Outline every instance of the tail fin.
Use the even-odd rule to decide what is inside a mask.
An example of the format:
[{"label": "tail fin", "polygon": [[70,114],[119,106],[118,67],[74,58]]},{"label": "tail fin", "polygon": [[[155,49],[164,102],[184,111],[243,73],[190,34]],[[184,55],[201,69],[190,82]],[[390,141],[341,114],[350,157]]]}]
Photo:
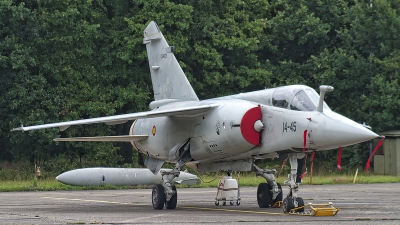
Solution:
[{"label": "tail fin", "polygon": [[169,46],[156,23],[153,21],[145,28],[144,35],[143,44],[146,44],[151,75],[154,93],[154,97],[155,101],[164,100],[170,100],[185,101],[192,100],[197,101],[199,100],[197,96],[181,68],[173,53],[174,49],[174,46]]}]

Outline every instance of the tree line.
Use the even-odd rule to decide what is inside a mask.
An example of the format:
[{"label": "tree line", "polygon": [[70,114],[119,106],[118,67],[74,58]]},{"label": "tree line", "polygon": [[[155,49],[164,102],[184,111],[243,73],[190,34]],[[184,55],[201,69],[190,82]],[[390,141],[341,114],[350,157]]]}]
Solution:
[{"label": "tree line", "polygon": [[[142,43],[144,29],[151,19],[157,22],[169,44],[176,47],[175,54],[200,99],[209,98],[291,84],[304,84],[317,89],[322,84],[335,86],[335,91],[327,95],[325,100],[333,110],[358,122],[369,124],[375,132],[398,129],[400,124],[399,78],[400,74],[400,2],[395,0],[301,0],[297,1],[235,0],[184,0],[32,0],[28,1],[0,0],[0,7],[0,157],[0,161],[36,163],[55,170],[63,170],[76,166],[84,160],[87,164],[109,166],[137,163],[137,158],[141,159],[129,144],[103,143],[56,143],[51,140],[56,137],[115,135],[127,134],[132,123],[110,126],[100,124],[71,127],[62,133],[53,128],[22,133],[9,131],[15,127],[120,114],[148,110],[148,104],[152,99],[152,86],[145,47]],[[368,157],[368,144],[345,148],[342,162],[351,166],[363,164]],[[333,160],[335,152],[331,151],[320,156]]]}]

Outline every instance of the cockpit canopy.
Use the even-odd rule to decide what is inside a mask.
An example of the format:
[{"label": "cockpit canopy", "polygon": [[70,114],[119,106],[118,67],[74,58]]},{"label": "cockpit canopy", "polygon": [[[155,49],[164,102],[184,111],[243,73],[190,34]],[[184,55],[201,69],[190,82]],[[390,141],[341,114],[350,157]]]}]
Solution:
[{"label": "cockpit canopy", "polygon": [[[278,88],[274,91],[272,98],[272,105],[276,107],[300,111],[314,111],[318,105],[319,99],[319,95],[312,89],[306,86],[298,85],[294,85],[292,86],[286,86]],[[325,102],[323,108],[329,108]]]}]

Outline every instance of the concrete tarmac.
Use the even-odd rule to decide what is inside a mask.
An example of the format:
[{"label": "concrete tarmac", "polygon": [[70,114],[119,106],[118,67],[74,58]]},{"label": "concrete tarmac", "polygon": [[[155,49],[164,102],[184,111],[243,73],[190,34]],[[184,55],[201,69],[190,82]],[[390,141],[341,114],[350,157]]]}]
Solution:
[{"label": "concrete tarmac", "polygon": [[[281,208],[274,208],[260,209],[257,204],[256,197],[257,187],[242,187],[240,192],[241,196],[241,204],[232,206],[228,202],[227,206],[215,206],[216,188],[178,188],[178,204],[176,210],[153,210],[151,203],[151,189],[111,190],[65,191],[33,192],[10,192],[0,193],[0,224],[266,224],[278,223],[283,224],[367,224],[400,224],[400,183],[392,184],[362,184],[340,185],[302,185],[298,194],[304,199],[305,203],[324,204],[330,202],[340,210],[336,216],[323,217],[292,215],[284,214]],[[287,187],[284,187],[284,197],[287,193]]]}]

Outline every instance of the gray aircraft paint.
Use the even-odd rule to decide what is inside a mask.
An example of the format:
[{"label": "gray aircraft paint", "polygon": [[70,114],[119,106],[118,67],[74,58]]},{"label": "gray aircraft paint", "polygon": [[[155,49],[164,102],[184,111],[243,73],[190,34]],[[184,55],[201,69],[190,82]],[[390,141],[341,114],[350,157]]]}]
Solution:
[{"label": "gray aircraft paint", "polygon": [[169,46],[156,23],[153,21],[145,28],[143,43],[146,44],[151,75],[153,86],[155,102],[156,101],[167,99],[174,99],[188,101],[193,100],[197,101],[199,100],[181,68],[173,53],[173,46]]}]

